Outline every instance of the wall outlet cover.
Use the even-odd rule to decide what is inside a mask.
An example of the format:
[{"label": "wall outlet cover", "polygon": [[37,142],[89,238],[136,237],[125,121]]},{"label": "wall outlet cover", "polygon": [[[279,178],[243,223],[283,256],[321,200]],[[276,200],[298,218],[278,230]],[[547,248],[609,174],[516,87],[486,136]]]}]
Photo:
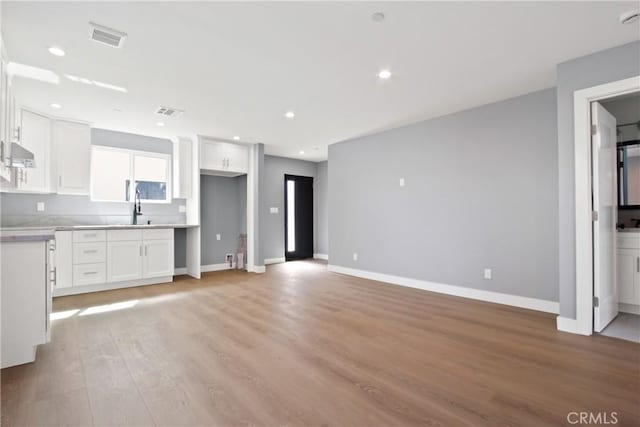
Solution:
[{"label": "wall outlet cover", "polygon": [[184,205],[179,205],[179,213],[185,213],[186,211],[186,206]]},{"label": "wall outlet cover", "polygon": [[221,240],[221,234],[216,234],[216,240],[219,241]]},{"label": "wall outlet cover", "polygon": [[399,183],[400,187],[404,187],[405,185],[405,180],[404,178],[400,178]]},{"label": "wall outlet cover", "polygon": [[492,278],[492,270],[488,268],[485,268],[484,271],[484,279],[486,279],[488,280]]},{"label": "wall outlet cover", "polygon": [[358,255],[357,253],[353,253],[353,260],[356,261],[358,260]]},{"label": "wall outlet cover", "polygon": [[43,202],[37,202],[36,205],[36,211],[41,212],[45,211],[45,203]]},{"label": "wall outlet cover", "polygon": [[279,212],[279,208],[277,207],[270,207],[270,213],[273,214],[277,214]]}]

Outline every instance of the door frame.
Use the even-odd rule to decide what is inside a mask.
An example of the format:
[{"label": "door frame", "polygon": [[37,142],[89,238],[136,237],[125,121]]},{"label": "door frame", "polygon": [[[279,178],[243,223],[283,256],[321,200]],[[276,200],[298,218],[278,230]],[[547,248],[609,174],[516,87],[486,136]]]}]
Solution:
[{"label": "door frame", "polygon": [[[310,181],[312,186],[312,191],[314,191],[313,185],[314,181],[314,177],[305,176],[301,175],[285,174],[284,177],[284,255],[285,261],[296,259],[296,257],[287,257],[288,237],[287,227],[288,223],[288,190],[287,181],[291,179],[295,180],[306,181]],[[314,206],[313,205],[311,211],[312,219],[312,223],[315,222]],[[312,244],[315,248],[315,229],[312,236]],[[313,258],[313,248],[311,256]]]},{"label": "door frame", "polygon": [[576,316],[575,325],[571,319],[558,317],[558,329],[584,335],[593,335],[593,254],[592,203],[591,154],[591,106],[592,102],[640,91],[640,75],[629,78],[575,91],[574,96],[574,145],[575,175],[575,206],[576,296]]}]

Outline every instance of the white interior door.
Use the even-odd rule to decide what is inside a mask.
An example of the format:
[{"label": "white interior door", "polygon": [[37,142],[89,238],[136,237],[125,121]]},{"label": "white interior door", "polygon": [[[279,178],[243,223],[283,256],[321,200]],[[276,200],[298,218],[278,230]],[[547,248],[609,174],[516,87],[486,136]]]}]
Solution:
[{"label": "white interior door", "polygon": [[593,223],[594,306],[594,330],[599,333],[618,315],[618,296],[616,282],[616,237],[617,205],[616,158],[617,154],[616,145],[616,119],[598,103],[594,102],[592,106],[592,124],[596,126],[592,139],[593,205],[598,217]]}]

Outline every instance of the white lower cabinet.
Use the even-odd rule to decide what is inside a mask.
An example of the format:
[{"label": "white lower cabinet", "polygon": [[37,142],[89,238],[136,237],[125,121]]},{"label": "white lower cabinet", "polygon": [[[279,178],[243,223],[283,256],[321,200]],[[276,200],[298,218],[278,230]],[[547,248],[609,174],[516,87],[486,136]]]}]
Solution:
[{"label": "white lower cabinet", "polygon": [[108,264],[107,279],[108,282],[115,282],[133,280],[138,279],[142,277],[142,241],[109,241],[107,244],[107,266]]},{"label": "white lower cabinet", "polygon": [[636,312],[640,311],[640,233],[630,232],[624,232],[618,234],[617,267],[617,287],[621,311],[627,311]]},{"label": "white lower cabinet", "polygon": [[150,240],[144,242],[143,273],[143,278],[148,278],[169,276],[173,276],[174,264],[174,244],[173,240]]},{"label": "white lower cabinet", "polygon": [[[56,278],[55,295],[63,295],[122,287],[165,282],[174,275],[174,229],[170,229],[144,229],[90,230],[60,231],[56,232]],[[152,279],[138,283],[143,279]]]}]

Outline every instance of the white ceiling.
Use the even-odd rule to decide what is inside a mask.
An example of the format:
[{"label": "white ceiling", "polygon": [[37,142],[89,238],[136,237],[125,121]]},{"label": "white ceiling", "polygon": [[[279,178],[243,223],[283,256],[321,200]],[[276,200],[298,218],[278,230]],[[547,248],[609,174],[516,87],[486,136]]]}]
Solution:
[{"label": "white ceiling", "polygon": [[[618,14],[637,7],[639,2],[425,3],[338,2],[226,3],[146,2],[2,2],[2,31],[9,60],[51,70],[60,75],[71,74],[126,87],[126,94],[72,82],[62,77],[59,86],[20,78],[13,79],[16,92],[26,105],[53,114],[90,121],[97,127],[169,138],[201,134],[227,139],[239,134],[244,142],[264,142],[267,153],[317,161],[326,158],[328,144],[373,132],[554,86],[556,63],[639,39],[639,24],[619,25]],[[128,33],[123,49],[116,49],[89,41],[89,20]],[[153,113],[160,104],[185,110],[183,117],[162,119]],[[66,57],[53,57],[46,49],[53,45],[65,48]],[[394,73],[390,80],[378,81],[377,72],[386,67]],[[372,22],[371,13],[383,11],[387,19],[381,23]],[[288,109],[297,113],[293,121],[283,118]],[[62,103],[64,109],[52,111],[49,103]],[[155,124],[162,120],[167,124],[162,129]]]}]

